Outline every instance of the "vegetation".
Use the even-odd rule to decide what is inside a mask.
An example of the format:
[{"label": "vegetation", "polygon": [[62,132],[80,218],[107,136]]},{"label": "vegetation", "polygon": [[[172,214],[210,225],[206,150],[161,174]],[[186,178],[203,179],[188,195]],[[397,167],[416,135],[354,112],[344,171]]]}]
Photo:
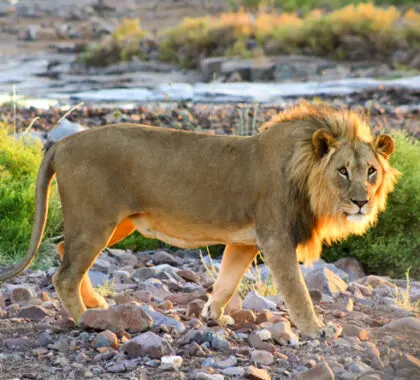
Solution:
[{"label": "vegetation", "polygon": [[[258,253],[257,257],[252,264],[250,269],[252,276],[251,278],[244,277],[242,280],[238,290],[238,293],[243,300],[250,291],[255,291],[259,294],[263,296],[274,296],[278,294],[278,291],[270,271],[268,278],[264,280],[262,278],[261,272],[258,266],[258,263],[262,263],[266,264],[262,255]],[[201,261],[206,270],[207,275],[215,282],[217,278],[218,274],[218,268],[213,264],[212,256],[213,256],[208,247],[206,247],[207,252],[207,256],[209,259],[209,264],[205,261],[201,251],[200,252]]]},{"label": "vegetation", "polygon": [[139,19],[123,19],[119,25],[108,38],[107,38],[101,43],[93,46],[80,55],[79,60],[89,65],[98,66],[105,66],[122,61],[122,62],[129,61],[134,57],[138,57],[140,59],[145,59],[146,55],[142,45],[142,42],[148,34],[141,28],[141,24]]},{"label": "vegetation", "polygon": [[[267,9],[279,9],[288,12],[294,12],[299,11],[304,13],[314,9],[338,9],[350,4],[354,4],[355,5],[366,2],[366,0],[226,0],[232,10],[237,10],[241,8],[252,10],[263,8]],[[374,5],[412,6],[416,4],[416,0],[374,0]]]},{"label": "vegetation", "polygon": [[247,58],[263,55],[288,54],[292,53],[322,55],[337,59],[346,59],[356,50],[367,58],[385,59],[399,47],[408,45],[414,48],[420,39],[420,13],[411,9],[404,14],[395,7],[382,8],[376,7],[371,3],[364,3],[357,5],[350,5],[329,13],[316,9],[301,17],[294,13],[280,13],[260,11],[252,14],[241,9],[235,12],[224,13],[217,17],[187,18],[177,27],[167,32],[160,46],[160,56],[162,60],[173,61],[185,66],[197,66],[199,58],[214,56],[239,56]]},{"label": "vegetation", "polygon": [[[0,263],[3,264],[13,259],[14,260],[24,255],[28,249],[32,228],[34,208],[35,183],[38,169],[42,159],[42,142],[27,144],[23,138],[16,140],[13,134],[8,134],[13,131],[8,125],[1,123],[0,128]],[[49,239],[59,234],[61,227],[61,217],[60,204],[54,186],[50,202],[48,222],[45,233],[46,241],[41,247],[37,260],[37,265],[48,264],[51,256],[44,254],[56,248]]]},{"label": "vegetation", "polygon": [[115,284],[113,279],[112,281],[107,277],[103,284],[99,286],[98,285],[95,289],[98,294],[104,297],[113,297],[117,295],[118,294],[115,290]]},{"label": "vegetation", "polygon": [[[158,38],[159,57],[163,61],[174,62],[184,67],[192,68],[197,67],[201,58],[216,56],[236,56],[248,58],[281,54],[310,54],[342,60],[352,58],[355,54],[366,59],[387,59],[398,49],[415,49],[420,47],[420,13],[411,8],[406,11],[400,10],[394,6],[378,7],[373,4],[354,1],[350,5],[331,11],[314,7],[325,3],[339,6],[349,4],[343,0],[328,0],[324,2],[317,0],[283,1],[282,12],[261,7],[252,13],[242,8],[215,16],[195,18],[186,18],[175,28],[163,32]],[[123,20],[118,28],[103,42],[89,49],[81,55],[80,60],[87,64],[103,66],[120,61],[127,61],[133,58],[147,59],[149,50],[145,49],[147,33],[141,29],[140,20]],[[306,5],[310,11],[296,13],[287,7],[289,3]],[[261,1],[241,1],[244,5],[252,3],[260,4]],[[375,3],[388,4],[392,2],[383,0]]]},{"label": "vegetation", "polygon": [[361,262],[370,273],[388,275],[394,278],[402,278],[411,266],[411,276],[416,279],[420,279],[420,257],[419,253],[420,247],[420,169],[420,144],[418,140],[414,141],[401,132],[393,134],[396,141],[396,152],[391,158],[392,165],[402,173],[394,191],[390,195],[386,211],[379,216],[378,224],[372,228],[363,236],[353,236],[344,241],[324,249],[323,258],[330,261],[346,256],[352,256]]},{"label": "vegetation", "polygon": [[409,311],[420,312],[420,300],[413,302],[411,298],[410,292],[411,288],[410,271],[410,267],[406,272],[406,280],[405,289],[402,289],[396,285],[394,285],[393,293],[392,295],[396,304],[401,308]]}]

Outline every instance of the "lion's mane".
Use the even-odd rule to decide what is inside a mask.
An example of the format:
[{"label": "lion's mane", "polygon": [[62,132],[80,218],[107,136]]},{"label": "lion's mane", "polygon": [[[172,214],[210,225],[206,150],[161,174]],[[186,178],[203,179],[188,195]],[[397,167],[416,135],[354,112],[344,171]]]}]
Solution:
[{"label": "lion's mane", "polygon": [[[369,144],[375,152],[375,137],[372,133],[366,116],[360,113],[342,108],[320,105],[315,106],[302,100],[299,104],[282,112],[261,127],[259,131],[264,131],[274,126],[281,128],[280,123],[296,121],[301,121],[295,132],[295,149],[288,166],[287,179],[293,192],[299,192],[298,199],[303,200],[297,206],[294,212],[301,212],[307,205],[309,200],[311,212],[305,214],[314,219],[309,225],[313,226],[309,239],[297,246],[298,259],[308,264],[320,258],[323,241],[329,244],[334,241],[343,239],[350,234],[363,234],[369,227],[377,222],[378,213],[385,209],[388,194],[392,191],[400,173],[396,169],[392,168],[388,160],[380,154],[375,153],[383,171],[382,181],[375,194],[374,208],[364,223],[351,223],[344,217],[334,216],[333,210],[337,206],[333,202],[323,174],[332,155],[339,149],[343,142],[355,143],[360,141]],[[332,148],[328,153],[326,158],[322,160],[315,154],[312,139],[315,132],[321,129],[326,129],[335,139],[338,143],[336,148]]]}]

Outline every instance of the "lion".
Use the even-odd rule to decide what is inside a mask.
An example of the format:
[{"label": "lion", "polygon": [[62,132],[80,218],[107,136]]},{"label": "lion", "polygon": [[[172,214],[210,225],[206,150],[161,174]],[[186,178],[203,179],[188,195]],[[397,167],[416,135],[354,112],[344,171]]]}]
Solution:
[{"label": "lion", "polygon": [[131,124],[119,124],[88,130],[65,138],[46,150],[37,178],[35,219],[28,253],[23,261],[0,272],[1,281],[14,276],[30,265],[41,242],[47,216],[49,188],[55,174],[62,207],[64,226],[64,242],[57,247],[62,263],[52,279],[58,296],[77,324],[87,308],[108,308],[108,303],[92,287],[87,272],[103,248],[115,244],[136,230],[146,237],[157,239],[180,248],[193,248],[217,244],[226,244],[219,274],[203,312],[205,318],[222,323],[232,322],[224,314],[224,309],[259,251],[263,254],[289,310],[291,319],[303,335],[314,336],[325,334],[327,327],[318,319],[300,269],[299,261],[307,263],[319,259],[323,242],[329,243],[352,234],[361,234],[375,222],[397,180],[398,171],[391,167],[388,159],[394,150],[394,140],[386,134],[374,138],[364,117],[348,110],[303,102],[280,114],[264,126],[261,132],[253,136],[221,136]]}]

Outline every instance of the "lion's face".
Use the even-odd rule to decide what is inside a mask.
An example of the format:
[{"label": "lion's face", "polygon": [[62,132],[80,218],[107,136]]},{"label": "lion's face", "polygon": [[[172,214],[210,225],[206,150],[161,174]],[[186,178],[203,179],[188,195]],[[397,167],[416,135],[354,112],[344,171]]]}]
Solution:
[{"label": "lion's face", "polygon": [[372,213],[376,213],[378,209],[377,203],[378,199],[377,193],[383,182],[385,174],[383,163],[380,157],[386,161],[395,148],[392,138],[386,135],[380,136],[374,144],[362,141],[352,142],[346,141],[342,142],[334,140],[331,136],[322,132],[315,143],[325,144],[324,147],[315,144],[316,147],[321,148],[320,152],[325,165],[324,179],[328,187],[328,192],[332,199],[334,198],[335,210],[333,211],[336,216],[342,216],[351,222],[364,222],[368,220]]}]

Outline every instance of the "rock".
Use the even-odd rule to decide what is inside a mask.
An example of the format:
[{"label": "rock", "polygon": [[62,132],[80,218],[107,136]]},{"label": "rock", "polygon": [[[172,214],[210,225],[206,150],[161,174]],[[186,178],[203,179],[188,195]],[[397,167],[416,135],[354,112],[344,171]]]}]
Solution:
[{"label": "rock", "polygon": [[52,142],[56,142],[64,138],[73,134],[81,132],[88,129],[88,128],[84,127],[77,123],[72,122],[66,119],[63,119],[55,128],[48,132],[47,139]]},{"label": "rock", "polygon": [[264,350],[255,350],[251,353],[251,358],[249,359],[253,362],[261,363],[263,365],[271,365],[274,361],[273,355],[271,353]]},{"label": "rock", "polygon": [[322,268],[320,269],[315,269],[307,273],[304,277],[308,288],[311,289],[316,289],[320,291],[329,295],[336,295],[343,292],[347,289],[347,285],[344,281],[328,268]]},{"label": "rock", "polygon": [[136,269],[133,275],[133,278],[138,279],[136,280],[142,281],[146,280],[150,278],[156,278],[158,274],[158,273],[155,268],[151,267],[145,267],[137,269]]},{"label": "rock", "polygon": [[273,314],[270,311],[266,310],[259,313],[258,314],[255,323],[259,325],[260,324],[267,322],[273,318]]},{"label": "rock", "polygon": [[343,311],[341,310],[337,310],[337,309],[333,311],[333,316],[336,318],[342,318],[347,314]]},{"label": "rock", "polygon": [[190,302],[197,299],[198,298],[203,298],[205,294],[205,290],[204,289],[200,290],[194,291],[190,293],[178,293],[172,294],[167,297],[170,300],[174,303],[180,305],[186,305]]},{"label": "rock", "polygon": [[263,343],[263,341],[259,335],[257,335],[255,331],[251,333],[248,338],[248,341],[251,347],[258,348],[256,349],[260,348]]},{"label": "rock", "polygon": [[142,303],[149,304],[151,301],[151,294],[149,291],[139,290],[141,291],[136,291],[133,295],[134,299],[135,298]]},{"label": "rock", "polygon": [[3,342],[6,347],[10,349],[25,350],[26,350],[35,346],[35,344],[26,337],[20,337],[18,338],[13,338],[5,339]]},{"label": "rock", "polygon": [[31,288],[27,286],[19,285],[15,286],[12,286],[10,292],[10,299],[12,303],[17,303],[15,304],[23,305],[30,301],[31,299],[35,297],[35,295]]},{"label": "rock", "polygon": [[304,372],[301,372],[297,374],[294,378],[296,380],[334,380],[335,378],[334,374],[330,367],[327,363],[323,362],[315,366]]},{"label": "rock", "polygon": [[21,309],[18,314],[18,317],[36,321],[39,321],[43,319],[48,316],[52,316],[52,312],[40,306],[26,306],[28,307],[21,308]]},{"label": "rock", "polygon": [[230,315],[234,320],[237,325],[240,325],[248,323],[255,323],[256,321],[256,317],[255,313],[251,310],[238,310],[231,312]]},{"label": "rock", "polygon": [[151,257],[154,264],[154,265],[167,264],[171,265],[172,266],[177,266],[181,264],[179,260],[177,258],[170,254],[164,251],[158,251],[154,253],[153,253],[152,257]]},{"label": "rock", "polygon": [[48,347],[48,345],[53,343],[53,340],[50,334],[51,333],[46,332],[42,332],[44,333],[41,333],[39,338],[40,344],[43,347]]},{"label": "rock", "polygon": [[251,67],[251,81],[254,82],[264,82],[271,81],[275,80],[277,66],[274,63],[270,62],[265,62],[257,63],[259,62],[254,62]]},{"label": "rock", "polygon": [[401,358],[396,364],[395,367],[397,370],[397,372],[402,372],[402,370],[405,370],[407,378],[412,379],[420,378],[420,360],[417,358],[407,353],[404,353]]},{"label": "rock", "polygon": [[89,309],[83,314],[80,322],[82,326],[100,330],[109,330],[113,331],[122,330],[126,330],[130,332],[142,332],[153,326],[153,320],[142,308],[138,303],[130,303],[128,304],[124,304],[111,307],[107,310],[99,309]]},{"label": "rock", "polygon": [[197,372],[194,378],[196,380],[224,380],[225,378],[223,375],[219,374],[210,374],[203,372]]},{"label": "rock", "polygon": [[182,357],[178,356],[163,356],[161,359],[161,369],[166,370],[178,370],[182,367],[183,361]]},{"label": "rock", "polygon": [[372,357],[370,363],[371,367],[377,370],[382,370],[384,368],[384,364],[380,357],[376,355]]},{"label": "rock", "polygon": [[119,345],[117,336],[113,332],[109,330],[106,330],[96,335],[96,337],[94,341],[94,344],[95,348],[104,347],[111,347],[117,349],[118,349]]},{"label": "rock", "polygon": [[194,272],[190,270],[184,269],[176,271],[176,274],[185,280],[191,282],[199,284],[200,282],[200,276]]},{"label": "rock", "polygon": [[119,294],[113,298],[117,306],[118,305],[134,302],[137,302],[137,298],[134,297],[134,296],[126,294]]},{"label": "rock", "polygon": [[397,319],[381,327],[380,326],[380,330],[384,330],[405,331],[420,331],[420,320],[414,317],[406,317],[398,319]]},{"label": "rock", "polygon": [[347,336],[356,337],[360,339],[361,341],[365,341],[369,339],[369,335],[368,331],[355,325],[349,324],[350,323],[347,323],[343,324],[343,330],[342,332],[343,336]]},{"label": "rock", "polygon": [[223,352],[223,351],[227,351],[230,349],[230,345],[229,342],[223,339],[219,338],[215,338],[211,341],[211,345],[215,350]]},{"label": "rock", "polygon": [[385,286],[389,288],[393,288],[393,284],[390,282],[388,277],[385,277],[373,275],[369,275],[369,276],[358,279],[356,282],[366,286],[371,286],[372,288],[376,288],[380,286]]},{"label": "rock", "polygon": [[311,289],[310,288],[309,293],[313,302],[316,304],[320,302],[321,302],[322,298],[322,292],[320,290],[316,289]]},{"label": "rock", "polygon": [[237,364],[237,360],[235,356],[229,356],[227,359],[219,361],[216,364],[217,367],[223,369],[234,366]]},{"label": "rock", "polygon": [[410,60],[409,65],[410,67],[417,70],[420,70],[420,54],[418,53]]},{"label": "rock", "polygon": [[254,291],[250,291],[247,295],[243,301],[243,303],[242,307],[245,309],[249,309],[257,311],[260,311],[264,309],[275,310],[277,310],[277,305],[273,302],[262,296],[261,296]]},{"label": "rock", "polygon": [[199,318],[203,309],[205,304],[204,300],[199,299],[189,302],[187,305],[185,315],[189,318]]},{"label": "rock", "polygon": [[298,337],[292,330],[289,322],[279,322],[268,328],[269,331],[271,332],[272,338],[274,341],[282,345],[286,345],[288,344],[293,345],[297,345],[299,341]]},{"label": "rock", "polygon": [[349,368],[353,373],[363,373],[372,371],[372,368],[366,364],[361,362],[355,362],[351,364]]},{"label": "rock", "polygon": [[260,369],[254,366],[248,366],[246,370],[246,377],[253,380],[271,380],[271,378],[267,371],[263,369]]},{"label": "rock", "polygon": [[267,329],[261,329],[263,330],[259,330],[255,331],[255,334],[260,337],[262,341],[270,340],[272,337],[271,332]]},{"label": "rock", "polygon": [[353,311],[354,307],[354,303],[352,298],[347,298],[345,301],[337,304],[337,309],[342,311],[345,312],[349,312]]},{"label": "rock", "polygon": [[159,336],[152,332],[147,332],[142,334],[135,337],[122,345],[121,350],[122,352],[130,357],[137,357],[148,356],[154,359],[159,359],[163,356],[167,354],[171,351],[169,344],[164,340],[162,340]]},{"label": "rock", "polygon": [[245,373],[245,371],[243,367],[228,367],[230,368],[223,369],[222,372],[224,375],[232,377],[243,377]]},{"label": "rock", "polygon": [[98,271],[90,270],[89,269],[88,275],[93,287],[102,286],[108,279],[108,275]]},{"label": "rock", "polygon": [[138,287],[140,290],[144,290],[150,292],[152,296],[152,297],[157,298],[161,300],[168,298],[172,301],[173,302],[175,301],[171,298],[169,298],[169,297],[173,296],[166,285],[163,284],[159,279],[155,278],[150,278],[145,281],[139,283]]},{"label": "rock", "polygon": [[199,65],[201,73],[202,73],[204,82],[205,81],[210,81],[214,79],[216,76],[224,75],[222,73],[222,64],[227,61],[231,58],[225,57],[212,57],[210,58],[205,58],[201,60]]},{"label": "rock", "polygon": [[164,300],[156,305],[156,309],[157,308],[164,311],[168,311],[174,308],[174,307],[173,303],[169,300]]},{"label": "rock", "polygon": [[350,281],[351,282],[360,278],[365,277],[365,274],[362,266],[356,259],[347,257],[349,258],[341,258],[333,264],[336,266],[336,267],[344,271],[349,274],[348,281]]},{"label": "rock", "polygon": [[140,308],[148,315],[149,315],[153,323],[153,328],[156,328],[160,326],[169,326],[175,329],[178,333],[182,333],[185,332],[186,328],[183,323],[173,318],[165,316],[165,315],[159,312],[153,310],[150,306],[144,305]]}]

